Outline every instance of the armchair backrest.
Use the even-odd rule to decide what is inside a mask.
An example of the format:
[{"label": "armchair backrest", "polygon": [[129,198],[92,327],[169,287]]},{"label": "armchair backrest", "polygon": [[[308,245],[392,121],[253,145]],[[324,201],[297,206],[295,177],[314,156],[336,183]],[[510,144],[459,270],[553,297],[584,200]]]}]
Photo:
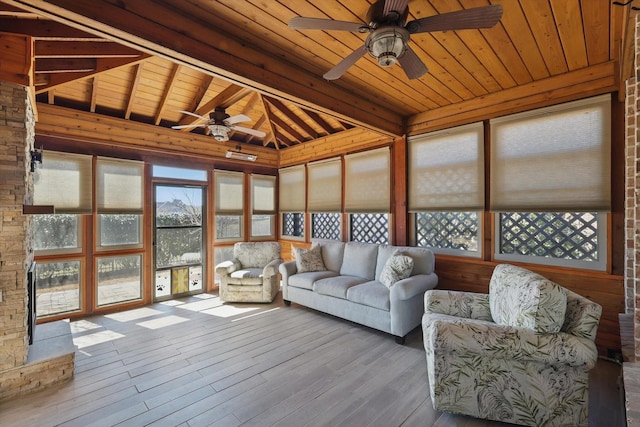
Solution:
[{"label": "armchair backrest", "polygon": [[494,322],[498,324],[526,328],[543,333],[556,333],[560,331],[565,322],[565,317],[567,306],[567,294],[564,288],[540,275],[526,269],[507,264],[502,264],[495,267],[490,282],[489,299],[491,312]]},{"label": "armchair backrest", "polygon": [[243,268],[259,268],[264,267],[271,261],[281,258],[281,245],[277,242],[239,242],[234,245],[234,258],[238,260]]}]

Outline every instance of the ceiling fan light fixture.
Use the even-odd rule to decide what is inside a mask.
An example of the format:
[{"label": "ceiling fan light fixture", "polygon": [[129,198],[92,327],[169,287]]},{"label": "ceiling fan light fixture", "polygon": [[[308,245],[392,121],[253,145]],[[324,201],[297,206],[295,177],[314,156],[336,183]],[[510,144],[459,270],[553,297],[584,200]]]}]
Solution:
[{"label": "ceiling fan light fixture", "polygon": [[216,124],[206,126],[210,131],[211,136],[218,141],[224,142],[229,140],[228,135],[231,129],[228,126]]},{"label": "ceiling fan light fixture", "polygon": [[402,27],[391,26],[387,27],[381,27],[370,34],[366,41],[366,48],[373,57],[376,58],[380,66],[385,67],[389,67],[397,63],[397,61],[406,51],[410,35],[408,31]]}]

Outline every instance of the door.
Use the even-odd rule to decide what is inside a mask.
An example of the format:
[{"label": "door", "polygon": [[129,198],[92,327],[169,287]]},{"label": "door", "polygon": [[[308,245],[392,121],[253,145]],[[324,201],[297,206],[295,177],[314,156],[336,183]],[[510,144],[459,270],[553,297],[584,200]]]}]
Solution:
[{"label": "door", "polygon": [[202,186],[195,186],[160,184],[154,184],[154,254],[155,262],[154,301],[166,300],[179,296],[194,294],[203,292],[204,286],[203,282],[206,256],[204,241],[205,232],[203,220],[206,216],[204,211],[206,187]]}]

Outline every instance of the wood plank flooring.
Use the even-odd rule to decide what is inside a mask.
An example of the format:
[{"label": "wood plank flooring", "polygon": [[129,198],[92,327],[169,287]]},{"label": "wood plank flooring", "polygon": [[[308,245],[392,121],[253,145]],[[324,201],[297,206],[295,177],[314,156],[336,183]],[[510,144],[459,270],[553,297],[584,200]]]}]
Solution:
[{"label": "wood plank flooring", "polygon": [[[72,322],[74,342],[77,346],[75,378],[65,385],[0,404],[0,426],[11,426],[190,426],[438,426],[502,426],[507,425],[433,411],[429,397],[425,358],[420,327],[410,333],[404,346],[396,344],[392,336],[296,305],[284,307],[280,295],[271,305],[222,304],[216,295],[203,294],[130,311]],[[593,371],[590,389],[591,426],[624,426],[619,385],[620,366],[602,359]]]}]

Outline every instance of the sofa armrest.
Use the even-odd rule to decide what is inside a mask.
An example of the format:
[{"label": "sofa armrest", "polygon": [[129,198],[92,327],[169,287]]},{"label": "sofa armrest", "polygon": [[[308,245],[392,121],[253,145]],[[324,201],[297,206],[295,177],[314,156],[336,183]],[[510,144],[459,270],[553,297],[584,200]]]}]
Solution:
[{"label": "sofa armrest", "polygon": [[434,272],[429,274],[419,274],[400,280],[391,286],[390,290],[391,298],[399,300],[409,300],[417,295],[421,295],[428,290],[432,289],[438,284],[438,277]]},{"label": "sofa armrest", "polygon": [[576,336],[562,332],[556,333],[538,333],[529,329],[500,325],[487,321],[471,319],[466,319],[440,314],[425,314],[423,320],[423,327],[426,331],[425,336],[429,348],[436,352],[454,352],[461,355],[534,362],[547,365],[583,367],[587,369],[593,368],[597,361],[597,350],[594,342],[586,338]]},{"label": "sofa armrest", "polygon": [[284,261],[280,258],[270,261],[263,269],[263,277],[268,278],[277,274],[278,274],[278,269],[279,265]]},{"label": "sofa armrest", "polygon": [[216,273],[221,276],[225,276],[229,275],[235,271],[241,269],[241,265],[239,261],[235,259],[231,260],[225,261],[216,265],[215,270]]},{"label": "sofa armrest", "polygon": [[424,300],[425,313],[431,313],[442,314],[464,318],[491,321],[493,321],[490,310],[489,298],[488,294],[477,293],[457,291],[439,290],[430,290],[425,293]]},{"label": "sofa armrest", "polygon": [[290,276],[297,273],[296,261],[286,261],[281,263],[278,268],[280,273],[282,277],[282,286],[288,286],[288,280]]}]

